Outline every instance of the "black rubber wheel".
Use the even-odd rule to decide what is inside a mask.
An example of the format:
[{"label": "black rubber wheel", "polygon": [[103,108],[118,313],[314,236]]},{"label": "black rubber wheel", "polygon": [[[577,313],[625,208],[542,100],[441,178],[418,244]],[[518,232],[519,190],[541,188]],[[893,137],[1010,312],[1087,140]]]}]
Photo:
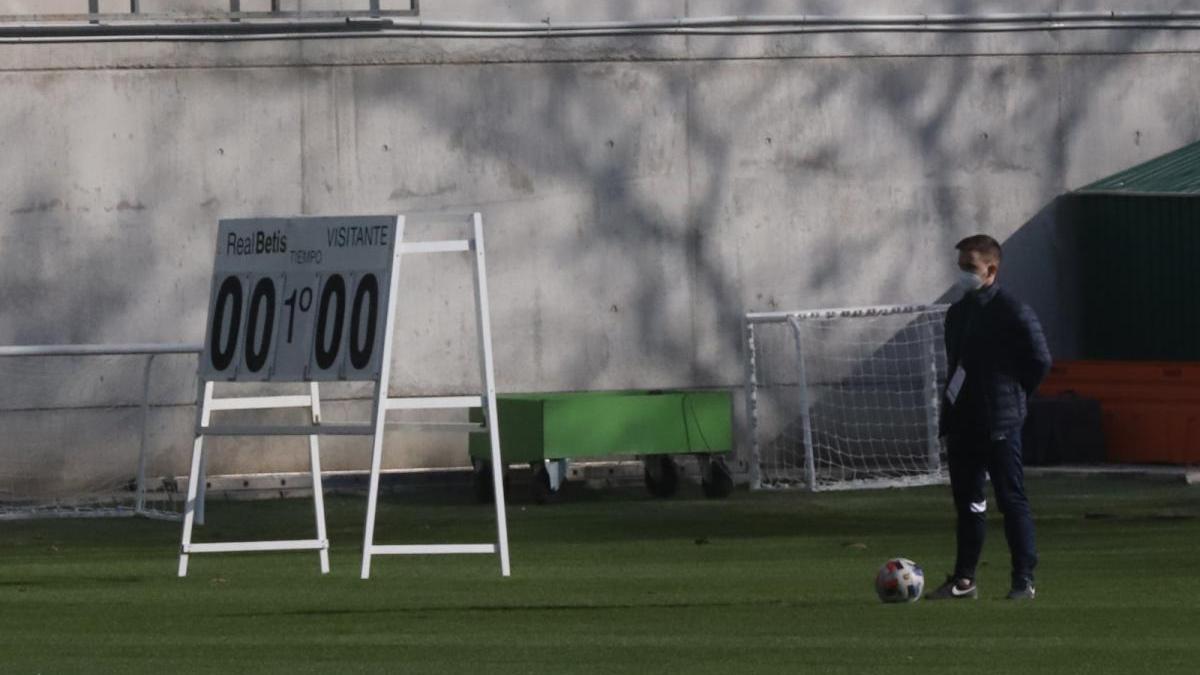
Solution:
[{"label": "black rubber wheel", "polygon": [[[494,499],[494,491],[491,462],[480,460],[473,460],[473,490],[476,501],[482,504],[492,503]],[[509,489],[509,478],[506,471],[502,478],[504,489],[507,495]]]},{"label": "black rubber wheel", "polygon": [[538,464],[531,467],[534,473],[529,478],[529,495],[533,497],[534,504],[542,504],[550,502],[554,496],[554,492],[550,488],[550,472],[546,471],[546,466]]},{"label": "black rubber wheel", "polygon": [[650,494],[659,498],[668,498],[673,496],[678,492],[680,476],[678,466],[670,456],[648,457],[644,461],[645,466],[644,473],[645,485]]},{"label": "black rubber wheel", "polygon": [[534,502],[538,504],[546,504],[555,501],[558,495],[557,491],[551,489],[549,472],[544,465],[538,465],[534,470],[531,483],[532,495]]},{"label": "black rubber wheel", "polygon": [[710,499],[720,499],[728,497],[733,491],[734,483],[731,471],[722,459],[714,458],[710,460],[707,475],[702,481],[703,494]]}]

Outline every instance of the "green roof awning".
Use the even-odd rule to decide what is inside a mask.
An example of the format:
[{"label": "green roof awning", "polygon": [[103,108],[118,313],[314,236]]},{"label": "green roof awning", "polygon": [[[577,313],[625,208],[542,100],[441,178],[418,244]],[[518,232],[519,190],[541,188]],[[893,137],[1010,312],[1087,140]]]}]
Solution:
[{"label": "green roof awning", "polygon": [[1200,194],[1200,142],[1196,142],[1078,189],[1076,193],[1172,194]]}]

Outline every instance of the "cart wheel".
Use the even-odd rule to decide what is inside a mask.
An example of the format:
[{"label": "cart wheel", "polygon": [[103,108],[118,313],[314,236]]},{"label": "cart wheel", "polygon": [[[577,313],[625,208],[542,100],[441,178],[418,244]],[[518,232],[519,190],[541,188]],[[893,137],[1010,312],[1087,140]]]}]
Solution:
[{"label": "cart wheel", "polygon": [[708,468],[702,481],[703,494],[710,499],[720,499],[728,497],[732,492],[734,488],[732,473],[723,459],[714,457],[709,460]]},{"label": "cart wheel", "polygon": [[679,486],[679,469],[674,460],[668,456],[659,456],[644,458],[644,475],[646,488],[654,497],[667,498],[676,494]]},{"label": "cart wheel", "polygon": [[544,465],[538,464],[534,470],[532,478],[532,495],[536,504],[546,504],[555,501],[558,495],[557,491],[552,490],[549,473],[547,469]]},{"label": "cart wheel", "polygon": [[[491,462],[484,460],[473,459],[473,490],[477,502],[483,504],[492,503],[494,499],[494,494]],[[502,477],[505,494],[509,492],[509,477],[506,471]]]}]

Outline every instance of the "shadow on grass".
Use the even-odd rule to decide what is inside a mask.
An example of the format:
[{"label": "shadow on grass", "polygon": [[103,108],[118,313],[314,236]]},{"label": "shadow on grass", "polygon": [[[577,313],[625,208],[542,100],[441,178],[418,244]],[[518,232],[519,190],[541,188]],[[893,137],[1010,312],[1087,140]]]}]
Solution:
[{"label": "shadow on grass", "polygon": [[244,612],[224,613],[216,616],[227,618],[257,618],[287,616],[328,616],[407,615],[423,613],[441,613],[456,614],[466,612],[495,613],[508,613],[516,611],[539,612],[585,612],[609,610],[616,611],[658,609],[672,610],[681,609],[725,609],[759,607],[798,607],[804,604],[795,602],[751,600],[742,602],[701,600],[694,602],[658,602],[652,601],[633,603],[624,602],[536,603],[531,604],[461,605],[430,605],[389,608],[337,609],[306,609],[278,612]]}]

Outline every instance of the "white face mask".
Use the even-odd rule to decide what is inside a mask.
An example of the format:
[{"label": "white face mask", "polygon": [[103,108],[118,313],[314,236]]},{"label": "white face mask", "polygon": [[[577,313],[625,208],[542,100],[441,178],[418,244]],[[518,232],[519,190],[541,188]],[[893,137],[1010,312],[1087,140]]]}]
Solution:
[{"label": "white face mask", "polygon": [[984,284],[984,280],[974,273],[969,271],[960,270],[957,281],[957,285],[959,289],[966,293],[977,291],[982,288]]}]

